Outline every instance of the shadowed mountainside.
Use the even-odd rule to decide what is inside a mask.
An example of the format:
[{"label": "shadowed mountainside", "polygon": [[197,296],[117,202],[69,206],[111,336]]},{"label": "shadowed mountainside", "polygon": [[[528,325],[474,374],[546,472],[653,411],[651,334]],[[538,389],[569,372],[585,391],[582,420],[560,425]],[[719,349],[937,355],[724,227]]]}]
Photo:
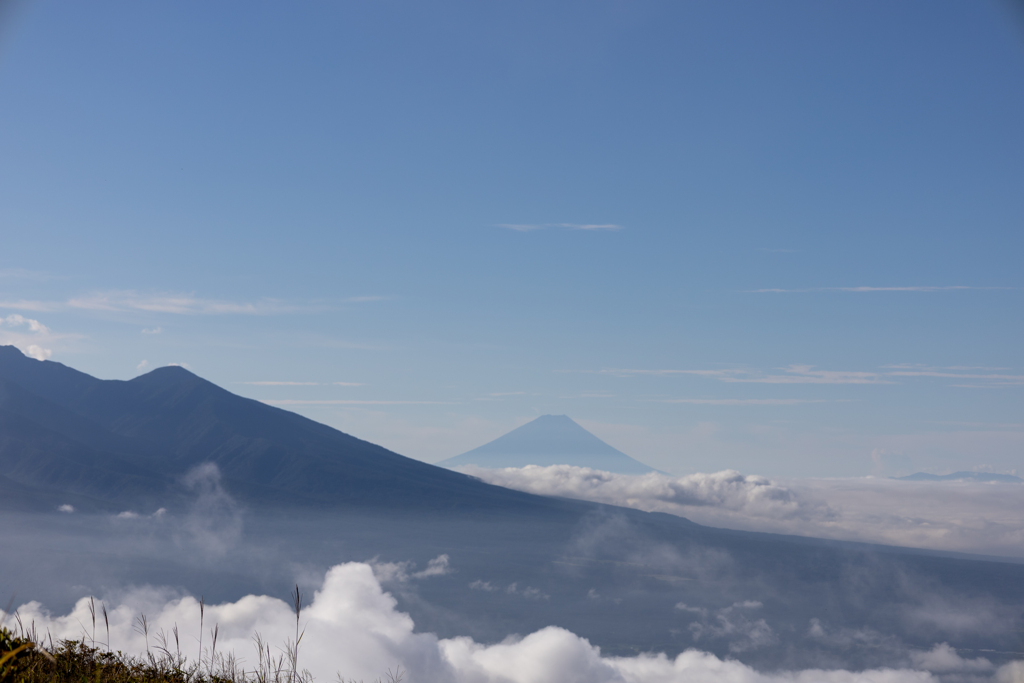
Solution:
[{"label": "shadowed mountainside", "polygon": [[0,347],[0,473],[0,494],[9,507],[31,497],[24,490],[43,492],[47,508],[57,494],[67,494],[102,507],[104,502],[119,505],[172,501],[181,491],[180,476],[202,462],[217,463],[227,489],[249,504],[400,509],[551,510],[571,504],[488,485],[474,478],[411,459],[290,412],[232,394],[180,367],[163,367],[129,381],[100,380],[59,363],[28,358],[12,346]]}]

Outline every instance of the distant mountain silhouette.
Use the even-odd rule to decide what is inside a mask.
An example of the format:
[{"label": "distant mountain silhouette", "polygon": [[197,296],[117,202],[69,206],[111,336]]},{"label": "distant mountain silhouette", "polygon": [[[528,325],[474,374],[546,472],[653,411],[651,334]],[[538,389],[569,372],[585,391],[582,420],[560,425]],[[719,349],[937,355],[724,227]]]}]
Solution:
[{"label": "distant mountain silhouette", "polygon": [[625,474],[642,474],[657,471],[607,444],[565,415],[544,415],[484,445],[457,456],[441,461],[438,465],[451,468],[469,465],[490,469],[536,465],[545,466],[563,464],[584,467]]},{"label": "distant mountain silhouette", "polygon": [[972,472],[963,471],[950,474],[942,475],[937,475],[928,473],[920,472],[905,476],[899,477],[894,477],[894,479],[905,481],[964,481],[987,482],[1014,483],[1023,483],[1024,479],[1012,475],[981,472]]},{"label": "distant mountain silhouette", "polygon": [[185,493],[180,479],[190,469],[204,462],[217,463],[227,490],[250,504],[271,506],[348,507],[383,509],[553,510],[570,504],[489,485],[473,478],[400,455],[298,415],[230,393],[180,367],[163,367],[129,381],[100,380],[56,362],[30,359],[12,346],[0,346],[0,506],[22,508],[35,501],[48,506],[63,495],[73,505],[108,507],[171,503]]}]

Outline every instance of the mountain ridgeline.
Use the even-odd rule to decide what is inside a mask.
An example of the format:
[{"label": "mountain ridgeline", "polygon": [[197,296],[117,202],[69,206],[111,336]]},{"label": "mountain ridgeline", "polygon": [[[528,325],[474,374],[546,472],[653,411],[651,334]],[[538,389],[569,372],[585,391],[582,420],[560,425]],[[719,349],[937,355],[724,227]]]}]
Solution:
[{"label": "mountain ridgeline", "polygon": [[170,504],[184,493],[182,476],[204,462],[216,463],[228,491],[250,505],[328,508],[459,510],[549,510],[567,503],[492,486],[471,477],[411,459],[290,412],[233,394],[180,367],[163,367],[129,381],[101,380],[56,362],[31,360],[11,345],[0,347],[0,507],[50,509],[64,503],[87,509]]}]

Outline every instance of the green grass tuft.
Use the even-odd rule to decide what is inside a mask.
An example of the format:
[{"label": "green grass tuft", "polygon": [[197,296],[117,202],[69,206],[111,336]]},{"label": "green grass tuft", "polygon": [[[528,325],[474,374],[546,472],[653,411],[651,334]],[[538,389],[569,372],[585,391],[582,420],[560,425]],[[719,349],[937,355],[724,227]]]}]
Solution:
[{"label": "green grass tuft", "polygon": [[[232,654],[217,654],[214,646],[204,661],[194,662],[162,645],[155,646],[156,656],[151,652],[144,657],[112,652],[88,645],[86,641],[64,640],[44,647],[37,635],[26,629],[19,622],[15,631],[0,626],[0,683],[312,683],[314,677],[307,671],[297,671],[297,643],[289,643],[285,654],[272,658],[270,646],[255,633],[254,640],[259,656],[258,666],[249,670],[240,667]],[[394,673],[390,670],[375,683],[401,683],[405,672],[399,667]],[[354,683],[338,675],[337,683]],[[140,628],[149,629],[144,619],[140,619]],[[212,633],[215,643],[217,630]]]}]

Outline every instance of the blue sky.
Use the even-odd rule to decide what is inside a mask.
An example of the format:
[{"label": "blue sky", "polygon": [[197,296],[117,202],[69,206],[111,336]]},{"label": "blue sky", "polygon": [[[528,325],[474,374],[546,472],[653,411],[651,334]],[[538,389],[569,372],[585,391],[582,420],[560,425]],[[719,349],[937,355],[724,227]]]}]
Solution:
[{"label": "blue sky", "polygon": [[175,362],[237,393],[276,404],[430,462],[469,450],[542,413],[566,413],[616,447],[662,470],[678,473],[724,469],[781,476],[850,476],[980,468],[1024,472],[1024,276],[1024,16],[1006,2],[932,2],[242,3],[35,3],[7,8],[0,37],[0,339],[104,378],[125,378]]}]

